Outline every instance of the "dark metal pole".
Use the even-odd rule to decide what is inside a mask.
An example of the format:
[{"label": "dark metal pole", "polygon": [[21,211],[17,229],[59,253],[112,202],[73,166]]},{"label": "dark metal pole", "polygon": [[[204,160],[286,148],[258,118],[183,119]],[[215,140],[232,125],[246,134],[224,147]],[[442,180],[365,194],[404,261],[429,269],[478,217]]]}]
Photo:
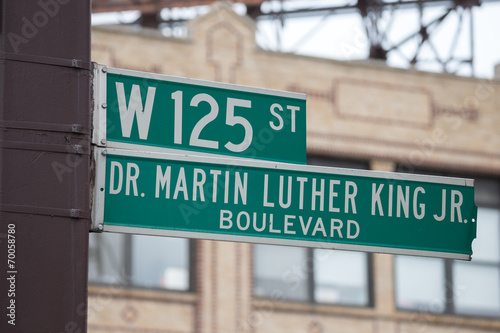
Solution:
[{"label": "dark metal pole", "polygon": [[44,0],[22,1],[0,0],[0,263],[0,332],[64,332],[79,333],[86,332],[90,165],[90,8],[90,0]]}]

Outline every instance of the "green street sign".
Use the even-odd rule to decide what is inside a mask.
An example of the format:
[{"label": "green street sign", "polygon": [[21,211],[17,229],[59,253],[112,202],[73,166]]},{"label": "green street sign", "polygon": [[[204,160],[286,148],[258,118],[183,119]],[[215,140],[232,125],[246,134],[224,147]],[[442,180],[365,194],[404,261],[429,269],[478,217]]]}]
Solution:
[{"label": "green street sign", "polygon": [[166,152],[170,149],[194,151],[302,164],[306,164],[306,102],[304,94],[271,90],[161,75],[114,68],[97,65],[94,71],[94,133],[93,142],[97,145],[110,148],[145,149],[138,146],[148,146],[148,150]]},{"label": "green street sign", "polygon": [[474,204],[473,180],[464,179],[332,168],[251,160],[217,158],[202,156],[97,148],[95,152],[96,166],[96,180],[94,198],[93,229],[105,231],[246,242],[425,256],[469,260],[472,253],[472,242],[476,236],[477,208]]}]

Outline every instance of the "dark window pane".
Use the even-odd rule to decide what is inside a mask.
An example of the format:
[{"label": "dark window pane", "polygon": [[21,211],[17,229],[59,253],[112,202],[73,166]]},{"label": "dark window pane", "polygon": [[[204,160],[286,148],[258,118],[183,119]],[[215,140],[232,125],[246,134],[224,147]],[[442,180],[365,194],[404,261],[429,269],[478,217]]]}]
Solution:
[{"label": "dark window pane", "polygon": [[89,239],[89,283],[156,288],[186,291],[190,289],[190,278],[189,273],[190,265],[189,240],[185,239],[111,233],[91,233]]},{"label": "dark window pane", "polygon": [[496,266],[474,265],[467,262],[455,262],[453,269],[453,282],[455,306],[456,313],[481,316],[500,316],[500,268]]},{"label": "dark window pane", "polygon": [[132,284],[137,286],[155,288],[161,288],[185,291],[189,289],[189,242],[187,239],[133,235],[132,240]]},{"label": "dark window pane", "polygon": [[463,262],[455,261],[453,264],[453,280],[454,302],[456,312],[462,314],[485,316],[500,316],[500,209],[479,207],[478,214],[477,237],[473,244],[473,254],[471,262]]},{"label": "dark window pane", "polygon": [[314,294],[316,302],[351,305],[368,306],[368,264],[367,253],[357,252],[322,250],[318,249],[314,251],[314,270],[315,290]]},{"label": "dark window pane", "polygon": [[398,308],[402,309],[440,313],[445,311],[446,300],[445,289],[445,261],[440,259],[405,256],[395,256],[395,263],[396,303]]},{"label": "dark window pane", "polygon": [[500,209],[479,207],[478,211],[477,226],[477,237],[473,243],[473,249],[472,262],[485,262],[497,264],[500,264]]},{"label": "dark window pane", "polygon": [[256,296],[277,299],[283,299],[301,301],[308,301],[308,277],[307,256],[307,250],[303,248],[267,245],[254,245],[254,293]]},{"label": "dark window pane", "polygon": [[500,207],[500,181],[489,179],[483,179],[475,179],[474,185],[475,189],[475,200],[477,205],[489,207]]},{"label": "dark window pane", "polygon": [[125,259],[123,250],[125,246],[125,242],[127,235],[122,234],[104,233],[90,233],[89,238],[89,270],[88,275],[89,279],[89,283],[106,284],[125,284],[127,279]]}]

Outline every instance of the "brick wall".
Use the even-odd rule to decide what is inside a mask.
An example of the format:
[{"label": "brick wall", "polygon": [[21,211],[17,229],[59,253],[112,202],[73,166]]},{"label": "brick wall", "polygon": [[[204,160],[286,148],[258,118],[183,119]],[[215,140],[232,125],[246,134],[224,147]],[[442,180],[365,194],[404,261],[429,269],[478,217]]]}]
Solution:
[{"label": "brick wall", "polygon": [[[274,89],[307,93],[307,153],[343,158],[370,160],[373,169],[393,172],[397,164],[408,170],[424,167],[499,176],[500,169],[500,82],[389,68],[376,62],[346,62],[263,51],[255,44],[255,25],[249,18],[237,16],[226,4],[217,4],[210,13],[191,22],[187,39],[166,38],[156,31],[124,26],[94,27],[92,39],[92,60],[109,66]],[[206,241],[198,241],[196,269],[197,278],[195,294],[177,294],[122,290],[111,291],[107,288],[90,287],[89,309],[98,308],[89,318],[89,332],[288,332],[485,332],[500,329],[500,321],[469,318],[411,314],[396,311],[394,306],[393,261],[391,255],[374,255],[375,307],[367,309],[253,300],[252,295],[252,252],[249,244]]]}]

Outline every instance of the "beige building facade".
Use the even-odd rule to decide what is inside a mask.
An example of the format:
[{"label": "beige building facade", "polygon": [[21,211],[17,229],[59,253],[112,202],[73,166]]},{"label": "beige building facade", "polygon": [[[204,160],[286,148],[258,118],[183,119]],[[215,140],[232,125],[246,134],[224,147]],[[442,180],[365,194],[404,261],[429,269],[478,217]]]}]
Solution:
[{"label": "beige building facade", "polygon": [[[91,239],[88,332],[153,332],[157,333],[274,332],[300,333],[339,332],[410,333],[437,332],[441,333],[500,332],[500,228],[500,185],[500,81],[479,79],[390,68],[375,62],[346,62],[259,50],[255,40],[255,23],[249,18],[236,15],[228,4],[220,3],[213,6],[210,13],[189,22],[187,38],[167,38],[158,31],[130,26],[94,27],[92,33],[92,60],[98,63],[114,67],[265,88],[307,93],[307,150],[310,163],[366,168],[382,171],[420,172],[480,179],[481,192],[476,194],[477,205],[486,207],[481,215],[492,219],[491,226],[478,236],[486,234],[484,253],[471,273],[459,263],[442,260],[425,262],[383,254],[364,254],[355,260],[361,273],[354,271],[341,282],[343,289],[320,286],[322,273],[311,267],[322,267],[321,256],[311,250],[296,250],[305,257],[300,264],[276,273],[271,284],[263,271],[264,262],[280,251],[244,243],[184,240],[166,249],[183,268],[164,270],[161,282],[149,289],[130,278],[153,253],[130,251],[130,242],[154,243],[123,238],[106,243],[103,239]],[[415,283],[422,281],[423,286],[415,287],[404,277],[413,275],[403,267],[420,267]],[[341,296],[349,291],[349,280],[356,280],[362,274],[363,279],[345,302]],[[113,258],[101,259],[109,249],[118,246]],[[108,272],[106,266],[116,264],[116,272]],[[301,286],[305,288],[304,297],[299,296]],[[348,256],[336,263],[348,262]],[[484,288],[476,291],[477,283]]]}]

